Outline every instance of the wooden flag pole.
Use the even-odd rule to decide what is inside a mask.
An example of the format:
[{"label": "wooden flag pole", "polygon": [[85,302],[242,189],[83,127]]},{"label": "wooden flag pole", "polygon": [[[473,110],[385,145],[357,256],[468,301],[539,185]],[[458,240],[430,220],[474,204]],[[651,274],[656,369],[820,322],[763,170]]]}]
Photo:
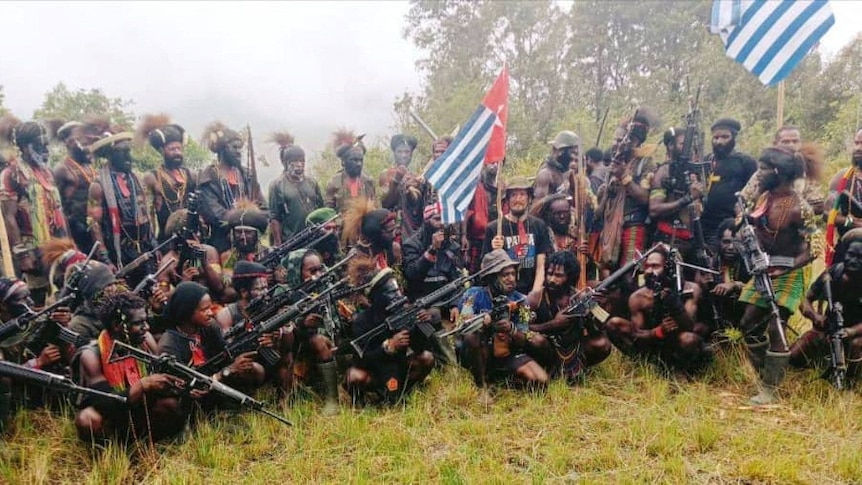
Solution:
[{"label": "wooden flag pole", "polygon": [[502,202],[504,191],[502,177],[504,159],[499,162],[498,171],[496,175],[497,195],[496,199],[498,215],[496,229],[496,236],[502,236],[502,226],[504,214],[502,207]]},{"label": "wooden flag pole", "polygon": [[780,129],[784,124],[784,112],[785,90],[785,82],[781,80],[778,84],[777,109],[777,129]]}]

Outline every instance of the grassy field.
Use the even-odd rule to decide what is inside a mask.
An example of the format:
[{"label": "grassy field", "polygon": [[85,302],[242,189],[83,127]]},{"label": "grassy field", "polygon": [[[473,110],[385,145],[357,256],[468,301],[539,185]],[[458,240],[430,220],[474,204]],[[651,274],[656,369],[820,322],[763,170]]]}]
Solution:
[{"label": "grassy field", "polygon": [[680,383],[661,375],[648,365],[633,362],[615,353],[576,388],[556,381],[546,393],[533,395],[513,390],[500,390],[494,405],[487,407],[476,403],[477,393],[465,371],[455,368],[433,374],[429,384],[417,392],[405,406],[387,410],[347,408],[336,418],[322,418],[317,401],[304,397],[282,411],[298,424],[290,429],[266,417],[253,414],[221,416],[196,427],[185,442],[128,449],[115,446],[92,450],[77,441],[70,418],[42,411],[19,413],[0,446],[0,482],[29,484],[48,483],[269,483],[374,482],[397,483],[644,483],[862,483],[861,399],[856,391],[836,392],[813,371],[791,371],[785,384],[782,404],[757,410],[744,404],[754,387],[753,371],[742,363],[740,348],[729,348],[699,381]]}]

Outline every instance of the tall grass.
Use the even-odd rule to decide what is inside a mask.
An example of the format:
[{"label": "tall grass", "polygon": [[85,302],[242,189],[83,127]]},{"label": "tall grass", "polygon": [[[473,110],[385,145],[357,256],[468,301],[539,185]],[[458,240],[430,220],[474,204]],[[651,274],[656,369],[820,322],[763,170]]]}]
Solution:
[{"label": "tall grass", "polygon": [[783,387],[781,404],[760,409],[744,405],[755,382],[738,346],[721,353],[712,368],[696,382],[678,383],[646,364],[636,363],[616,354],[588,375],[583,384],[573,387],[555,381],[543,395],[500,389],[492,406],[480,405],[468,374],[454,367],[438,373],[404,405],[391,409],[347,409],[333,419],[319,416],[319,402],[306,398],[280,409],[298,424],[290,429],[264,416],[246,413],[217,416],[195,427],[183,443],[161,443],[151,447],[93,449],[77,442],[69,414],[57,416],[44,411],[20,412],[0,449],[0,481],[8,483],[268,483],[375,482],[398,483],[640,483],[644,482],[747,483],[857,483],[862,481],[862,439],[858,430],[862,401],[855,391],[836,392],[813,371],[791,371]]}]

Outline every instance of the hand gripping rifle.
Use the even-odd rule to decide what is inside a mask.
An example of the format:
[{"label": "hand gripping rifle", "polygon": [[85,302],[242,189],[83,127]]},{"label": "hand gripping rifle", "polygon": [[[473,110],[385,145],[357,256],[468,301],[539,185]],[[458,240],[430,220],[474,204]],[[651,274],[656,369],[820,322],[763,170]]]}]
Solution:
[{"label": "hand gripping rifle", "polygon": [[515,312],[524,303],[525,297],[515,301],[509,301],[507,295],[498,295],[492,299],[492,308],[488,310],[469,317],[461,323],[454,329],[437,334],[439,338],[455,335],[463,336],[472,334],[480,330],[484,327],[484,322],[486,315],[493,322],[505,319],[513,312]]},{"label": "hand gripping rifle", "polygon": [[[51,313],[61,306],[65,306],[70,302],[75,299],[75,295],[68,295],[61,298],[54,303],[36,312],[27,307],[27,312],[15,318],[0,325],[0,343],[4,347],[12,346],[20,342],[23,338],[14,338],[7,342],[6,340],[14,336],[26,337],[29,332],[32,323]],[[34,333],[38,333],[38,329],[34,329]]]},{"label": "hand gripping rifle", "polygon": [[34,384],[50,390],[80,395],[90,395],[98,397],[111,399],[123,404],[127,404],[127,398],[116,394],[101,391],[78,385],[68,378],[41,370],[28,368],[20,365],[4,361],[0,361],[0,376],[8,377],[12,379]]},{"label": "hand gripping rifle", "polygon": [[[63,325],[49,318],[44,318],[34,317],[38,322],[25,339],[25,351],[35,357],[38,356],[44,347],[51,344],[59,346],[67,344],[72,346],[76,349],[88,344],[89,340],[78,333]],[[48,315],[58,308],[65,306],[74,296],[69,295],[40,311],[38,314],[44,316]]]},{"label": "hand gripping rifle", "polygon": [[384,311],[389,315],[382,323],[351,341],[350,344],[361,358],[364,354],[366,348],[374,338],[387,331],[396,333],[403,330],[412,331],[417,328],[426,339],[436,332],[432,325],[418,320],[418,315],[420,311],[436,306],[442,305],[452,301],[459,296],[463,290],[465,284],[482,277],[489,273],[492,268],[487,268],[473,274],[460,277],[452,281],[432,292],[410,303],[405,296],[390,304]]},{"label": "hand gripping rifle", "polygon": [[326,225],[340,217],[337,215],[325,221],[315,224],[311,224],[293,235],[277,247],[266,252],[261,252],[256,255],[255,260],[272,271],[292,251],[303,248],[312,248],[332,233],[326,229]]},{"label": "hand gripping rifle", "polygon": [[760,246],[755,229],[749,221],[744,200],[739,192],[736,192],[737,204],[741,213],[742,221],[737,236],[737,244],[747,270],[752,275],[756,290],[769,302],[772,317],[776,326],[776,330],[780,339],[783,349],[788,349],[788,343],[781,314],[768,272],[770,261],[769,256]]},{"label": "hand gripping rifle", "polygon": [[192,368],[177,361],[175,357],[167,354],[157,356],[119,341],[115,341],[111,351],[109,362],[113,363],[128,358],[133,358],[147,365],[151,372],[169,374],[186,381],[186,389],[195,390],[214,391],[235,401],[241,405],[269,416],[289,426],[294,425],[289,420],[265,408],[265,404]]},{"label": "hand gripping rifle", "polygon": [[101,243],[96,240],[86,258],[81,265],[77,266],[73,273],[68,278],[63,288],[58,293],[57,298],[61,299],[68,295],[73,296],[73,300],[76,299],[79,289],[80,282],[87,270],[96,252],[101,244]]},{"label": "hand gripping rifle", "polygon": [[618,283],[623,278],[645,260],[648,256],[659,248],[661,243],[657,243],[637,258],[628,262],[606,278],[594,289],[588,287],[575,295],[571,304],[563,310],[563,314],[575,316],[584,316],[588,313],[592,313],[601,323],[605,323],[610,316],[607,312],[598,305],[594,298],[595,294],[605,291]]},{"label": "hand gripping rifle", "polygon": [[846,332],[844,328],[843,305],[839,302],[834,302],[832,290],[832,279],[828,269],[824,274],[824,288],[828,306],[827,311],[827,338],[830,348],[830,368],[827,373],[829,379],[835,388],[840,390],[845,389],[847,368],[847,362],[845,354],[844,339],[846,336]]},{"label": "hand gripping rifle", "polygon": [[199,205],[200,199],[196,192],[190,192],[188,196],[186,220],[178,234],[177,251],[179,255],[179,260],[177,261],[176,272],[181,275],[187,262],[192,267],[202,267],[206,259],[206,254],[204,250],[199,247],[194,247],[187,242],[190,240],[195,240],[200,231]]},{"label": "hand gripping rifle", "polygon": [[160,251],[171,243],[177,240],[178,236],[175,234],[160,244],[153,248],[153,249],[142,254],[128,264],[124,265],[115,275],[115,279],[123,279],[130,273],[145,263],[153,259]]},{"label": "hand gripping rifle", "polygon": [[316,294],[306,296],[274,316],[259,323],[253,324],[251,329],[238,335],[218,354],[214,356],[197,368],[208,374],[214,373],[230,364],[236,357],[246,352],[257,351],[266,364],[271,365],[278,361],[278,354],[274,350],[260,347],[258,341],[264,335],[277,331],[289,323],[310,314],[325,301],[325,297],[328,293],[338,292],[341,298],[355,289],[347,287],[345,278]]},{"label": "hand gripping rifle", "polygon": [[161,266],[153,273],[149,274],[142,280],[138,284],[132,291],[133,293],[142,297],[146,300],[152,295],[152,288],[157,283],[158,277],[172,265],[177,260],[171,256],[163,260]]}]

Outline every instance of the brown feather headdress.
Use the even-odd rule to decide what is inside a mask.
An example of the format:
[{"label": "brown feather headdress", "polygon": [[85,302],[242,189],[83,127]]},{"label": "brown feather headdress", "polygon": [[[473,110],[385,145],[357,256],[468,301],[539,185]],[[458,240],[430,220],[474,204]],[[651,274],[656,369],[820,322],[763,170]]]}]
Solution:
[{"label": "brown feather headdress", "polygon": [[355,135],[352,130],[342,129],[336,130],[333,134],[333,145],[337,156],[343,159],[352,148],[356,148],[361,149],[362,153],[366,154],[366,148],[363,142],[364,134]]},{"label": "brown feather headdress", "polygon": [[214,121],[205,127],[201,143],[208,147],[211,152],[216,153],[220,151],[232,141],[236,140],[240,140],[244,141],[238,132],[229,128],[220,121]]}]

